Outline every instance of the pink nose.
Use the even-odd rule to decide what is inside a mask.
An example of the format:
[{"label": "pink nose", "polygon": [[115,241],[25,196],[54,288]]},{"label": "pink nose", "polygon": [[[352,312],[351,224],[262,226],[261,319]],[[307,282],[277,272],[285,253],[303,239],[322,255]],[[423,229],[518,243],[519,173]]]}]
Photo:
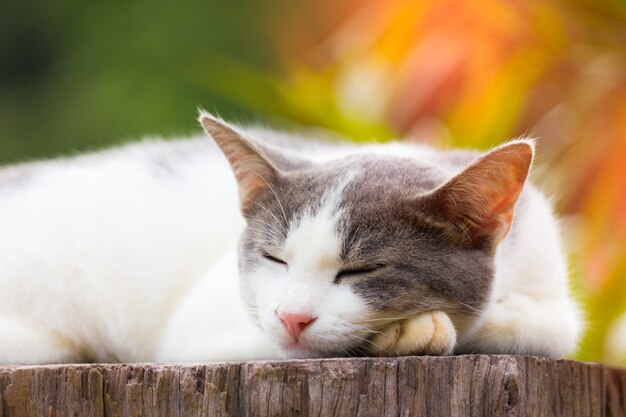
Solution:
[{"label": "pink nose", "polygon": [[302,314],[280,313],[278,316],[280,321],[289,333],[297,342],[302,332],[315,321],[317,317],[310,314]]}]

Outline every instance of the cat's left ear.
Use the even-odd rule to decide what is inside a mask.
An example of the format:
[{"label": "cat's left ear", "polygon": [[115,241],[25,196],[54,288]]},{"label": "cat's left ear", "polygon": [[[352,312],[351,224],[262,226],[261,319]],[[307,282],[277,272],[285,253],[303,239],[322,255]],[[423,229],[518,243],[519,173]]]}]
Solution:
[{"label": "cat's left ear", "polygon": [[236,127],[229,124],[220,119],[205,112],[200,111],[199,121],[208,135],[213,138],[228,160],[236,178],[239,188],[240,202],[241,208],[245,212],[256,198],[263,192],[270,189],[275,181],[288,170],[302,166],[305,161],[297,160],[275,148],[246,137],[245,133]]},{"label": "cat's left ear", "polygon": [[421,200],[422,207],[435,218],[453,224],[474,247],[495,251],[496,246],[507,234],[512,224],[515,206],[527,178],[534,154],[534,144],[532,140],[514,140],[498,147],[483,155],[464,169],[454,177]]}]

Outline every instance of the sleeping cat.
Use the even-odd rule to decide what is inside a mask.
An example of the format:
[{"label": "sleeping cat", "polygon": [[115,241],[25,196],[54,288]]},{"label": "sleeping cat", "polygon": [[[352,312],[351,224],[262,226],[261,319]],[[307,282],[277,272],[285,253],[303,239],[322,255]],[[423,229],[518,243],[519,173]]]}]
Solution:
[{"label": "sleeping cat", "polygon": [[10,166],[0,170],[0,363],[203,361],[370,355],[448,354],[469,352],[531,354],[560,357],[573,351],[582,328],[579,309],[569,294],[565,261],[560,247],[557,223],[545,198],[525,180],[534,154],[531,140],[513,140],[482,155],[467,151],[444,152],[423,146],[399,143],[359,146],[353,144],[312,141],[258,128],[244,130],[203,112],[199,120],[213,141],[201,137],[177,141],[150,140],[82,156]]}]

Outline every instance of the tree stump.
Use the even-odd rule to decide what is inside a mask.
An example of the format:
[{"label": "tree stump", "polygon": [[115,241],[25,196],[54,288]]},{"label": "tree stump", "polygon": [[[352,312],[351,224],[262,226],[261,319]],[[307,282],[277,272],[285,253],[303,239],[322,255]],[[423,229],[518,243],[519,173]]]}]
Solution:
[{"label": "tree stump", "polygon": [[536,357],[468,355],[464,356],[441,357],[364,358],[226,363],[199,365],[117,364],[95,364],[0,367],[0,417],[37,416],[173,416],[373,416],[490,416],[561,416],[565,417],[626,416],[626,371],[595,364],[570,361],[557,361]]}]

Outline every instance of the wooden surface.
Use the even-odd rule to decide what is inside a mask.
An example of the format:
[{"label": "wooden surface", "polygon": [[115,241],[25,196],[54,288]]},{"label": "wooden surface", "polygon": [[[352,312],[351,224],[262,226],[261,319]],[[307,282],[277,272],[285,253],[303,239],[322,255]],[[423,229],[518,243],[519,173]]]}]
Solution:
[{"label": "wooden surface", "polygon": [[304,361],[235,363],[202,365],[77,365],[30,367],[0,367],[0,417],[27,416],[227,416],[446,416],[565,416],[626,416],[626,371],[604,367],[600,365],[529,357],[470,355],[451,357],[426,357],[310,360]]}]

